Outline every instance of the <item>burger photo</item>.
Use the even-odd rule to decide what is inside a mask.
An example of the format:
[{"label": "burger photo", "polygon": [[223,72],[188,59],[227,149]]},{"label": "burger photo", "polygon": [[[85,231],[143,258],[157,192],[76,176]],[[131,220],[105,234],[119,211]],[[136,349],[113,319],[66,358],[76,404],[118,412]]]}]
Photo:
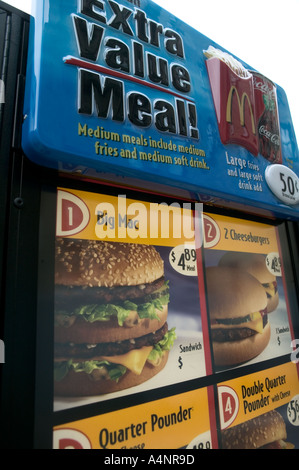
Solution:
[{"label": "burger photo", "polygon": [[263,254],[232,252],[228,252],[223,256],[219,262],[219,266],[223,266],[239,268],[245,270],[258,279],[265,289],[267,296],[267,312],[269,313],[273,311],[277,308],[279,301],[279,297],[276,277],[268,270],[266,263],[266,258]]},{"label": "burger photo", "polygon": [[56,243],[55,276],[54,395],[73,397],[99,395],[122,390],[141,384],[157,374],[166,366],[169,352],[175,339],[175,329],[169,331],[167,323],[169,296],[169,288],[164,276],[164,262],[154,246],[136,244],[57,238]]},{"label": "burger photo", "polygon": [[287,436],[286,426],[281,414],[274,410],[252,419],[236,426],[227,429],[222,432],[222,449],[230,450],[231,449],[242,449],[246,450],[263,449],[273,450],[294,449],[294,445],[290,443],[286,442]]},{"label": "burger photo", "polygon": [[267,314],[267,296],[265,290],[257,279],[245,271],[239,269],[215,266],[206,268],[206,274],[208,309],[215,366],[220,367],[237,365],[248,361],[259,355],[268,345],[270,338],[270,327]]}]

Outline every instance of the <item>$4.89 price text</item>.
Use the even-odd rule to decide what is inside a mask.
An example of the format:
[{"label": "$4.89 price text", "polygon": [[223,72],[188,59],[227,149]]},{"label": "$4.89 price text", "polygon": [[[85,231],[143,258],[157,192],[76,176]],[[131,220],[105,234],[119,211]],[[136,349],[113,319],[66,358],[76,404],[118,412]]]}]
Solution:
[{"label": "$4.89 price text", "polygon": [[188,276],[197,276],[197,261],[196,250],[193,245],[188,246],[184,245],[179,245],[181,246],[174,247],[171,251],[169,256],[169,260],[171,265],[175,270],[181,274]]}]

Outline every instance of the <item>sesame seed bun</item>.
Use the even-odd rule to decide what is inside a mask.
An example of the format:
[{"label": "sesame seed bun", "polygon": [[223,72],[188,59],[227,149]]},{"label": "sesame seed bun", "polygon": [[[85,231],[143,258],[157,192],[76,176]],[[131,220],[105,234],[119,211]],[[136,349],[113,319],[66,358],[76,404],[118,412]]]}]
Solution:
[{"label": "sesame seed bun", "polygon": [[206,270],[209,309],[210,318],[227,318],[242,317],[257,311],[265,309],[267,305],[267,298],[264,290],[260,283],[252,276],[246,272],[238,269],[222,267],[211,267]]},{"label": "sesame seed bun", "polygon": [[266,265],[266,259],[264,255],[260,254],[250,253],[232,252],[228,252],[223,256],[219,262],[219,266],[233,267],[246,270],[248,272],[258,279],[262,284],[265,283],[274,281],[276,278],[268,269]]},{"label": "sesame seed bun", "polygon": [[[263,285],[267,293],[267,284],[270,284],[276,282],[276,276],[271,273],[267,267],[266,263],[266,259],[264,255],[260,254],[250,253],[228,252],[223,256],[219,262],[219,266],[226,267],[232,267],[245,270],[257,279]],[[279,301],[279,297],[277,288],[274,295],[268,295],[268,302],[267,309],[268,313],[269,313],[276,309],[278,305]]]},{"label": "sesame seed bun", "polygon": [[274,410],[260,416],[228,429],[222,432],[222,449],[240,449],[249,450],[258,449],[280,440],[285,440],[287,437],[286,427],[283,418],[278,412]]},{"label": "sesame seed bun", "polygon": [[103,241],[68,239],[63,238],[57,240],[56,249],[55,283],[66,286],[108,287],[138,285],[145,283],[150,283],[164,275],[164,266],[163,261],[157,251],[153,246],[125,243],[115,243]]},{"label": "sesame seed bun", "polygon": [[[147,292],[147,286],[153,284],[152,290],[160,278],[164,284],[164,264],[162,258],[153,246],[111,242],[70,239],[58,239],[56,245],[56,261],[55,270],[56,296],[60,309],[63,298],[67,298],[65,307],[73,303],[77,306],[84,301],[93,304],[109,303],[110,296],[110,302],[117,305],[127,298],[134,301],[133,296],[143,297]],[[87,322],[80,316],[70,316],[75,321],[66,325],[55,323],[55,342],[92,343],[122,341],[145,335],[159,329],[167,321],[168,309],[167,304],[163,309],[156,311],[156,319],[140,319],[127,327],[120,328],[115,317],[108,321],[94,322]],[[62,289],[58,299],[58,289]],[[117,292],[121,298],[116,298]],[[107,296],[103,294],[108,292]]]}]

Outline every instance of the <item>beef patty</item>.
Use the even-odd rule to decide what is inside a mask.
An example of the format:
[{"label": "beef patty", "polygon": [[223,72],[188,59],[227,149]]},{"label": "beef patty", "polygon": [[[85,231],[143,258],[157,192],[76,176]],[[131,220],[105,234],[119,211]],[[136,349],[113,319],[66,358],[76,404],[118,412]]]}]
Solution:
[{"label": "beef patty", "polygon": [[167,323],[165,323],[162,328],[153,333],[148,334],[133,340],[126,340],[121,342],[113,343],[85,344],[63,344],[55,343],[54,347],[55,357],[57,358],[70,358],[86,360],[99,356],[112,356],[125,354],[134,349],[139,349],[145,346],[152,346],[162,340],[168,329]]}]

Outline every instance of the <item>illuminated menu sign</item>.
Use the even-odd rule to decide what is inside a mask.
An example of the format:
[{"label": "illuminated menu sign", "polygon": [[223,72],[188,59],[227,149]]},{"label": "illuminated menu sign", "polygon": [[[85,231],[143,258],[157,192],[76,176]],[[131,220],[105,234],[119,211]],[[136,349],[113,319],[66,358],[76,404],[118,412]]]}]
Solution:
[{"label": "illuminated menu sign", "polygon": [[[148,0],[135,2],[107,0],[67,2],[52,0],[37,2],[29,49],[23,132],[23,149],[28,158],[41,165],[77,175],[121,183],[134,187],[164,188],[164,192],[176,194],[181,190],[194,197],[209,196],[242,204],[282,215],[298,216],[299,185],[298,180],[299,155],[286,97],[282,89],[213,42]],[[284,185],[286,171],[291,173],[291,189]],[[265,173],[269,167],[274,169],[274,174],[266,178]]]},{"label": "illuminated menu sign", "polygon": [[[271,225],[202,212],[202,205],[158,203],[58,187],[55,250],[54,308],[52,312],[53,338],[48,333],[45,342],[51,342],[48,360],[38,354],[38,358],[51,385],[38,395],[42,402],[50,402],[51,418],[38,424],[43,431],[48,424],[52,428],[46,432],[54,437],[50,445],[57,449],[99,449],[107,451],[126,449],[184,449],[189,450],[227,448],[298,448],[299,398],[298,340],[296,340],[277,228]],[[37,390],[43,387],[37,376]]]}]

